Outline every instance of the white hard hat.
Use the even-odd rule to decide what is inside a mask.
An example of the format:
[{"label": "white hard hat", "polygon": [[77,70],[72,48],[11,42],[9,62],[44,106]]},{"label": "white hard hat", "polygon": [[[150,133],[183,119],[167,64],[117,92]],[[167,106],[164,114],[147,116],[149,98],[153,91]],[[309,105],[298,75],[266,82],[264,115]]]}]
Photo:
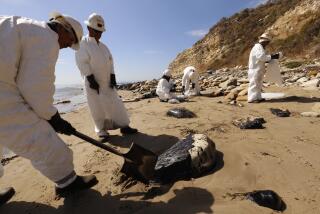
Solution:
[{"label": "white hard hat", "polygon": [[105,26],[104,19],[99,15],[95,13],[92,13],[88,18],[88,20],[85,20],[84,23],[88,26],[98,31],[103,32],[105,31]]},{"label": "white hard hat", "polygon": [[271,36],[267,33],[263,33],[259,38],[259,42],[263,42],[266,41],[270,42],[272,40]]},{"label": "white hard hat", "polygon": [[171,70],[170,69],[166,69],[163,71],[163,75],[171,77]]},{"label": "white hard hat", "polygon": [[70,16],[62,14],[58,12],[54,12],[50,14],[50,20],[55,21],[61,24],[68,29],[68,25],[70,25],[72,29],[72,30],[75,35],[77,39],[77,43],[73,44],[71,47],[72,49],[77,50],[78,50],[80,46],[79,44],[82,38],[83,34],[83,29],[80,23],[81,22],[79,22]]}]

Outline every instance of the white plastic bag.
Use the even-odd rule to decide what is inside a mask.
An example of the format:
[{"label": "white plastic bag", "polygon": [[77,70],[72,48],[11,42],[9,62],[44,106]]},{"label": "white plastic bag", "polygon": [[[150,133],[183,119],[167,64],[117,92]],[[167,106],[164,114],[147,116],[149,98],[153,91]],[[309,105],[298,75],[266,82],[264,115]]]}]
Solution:
[{"label": "white plastic bag", "polygon": [[168,103],[173,104],[178,104],[181,102],[179,100],[175,99],[170,99],[168,102]]},{"label": "white plastic bag", "polygon": [[267,100],[276,99],[280,99],[285,97],[286,95],[283,93],[263,93],[261,94],[262,98],[263,98]]},{"label": "white plastic bag", "polygon": [[267,65],[265,77],[265,80],[268,82],[274,83],[278,85],[279,86],[281,86],[283,82],[280,71],[280,66],[278,60],[272,59]]}]

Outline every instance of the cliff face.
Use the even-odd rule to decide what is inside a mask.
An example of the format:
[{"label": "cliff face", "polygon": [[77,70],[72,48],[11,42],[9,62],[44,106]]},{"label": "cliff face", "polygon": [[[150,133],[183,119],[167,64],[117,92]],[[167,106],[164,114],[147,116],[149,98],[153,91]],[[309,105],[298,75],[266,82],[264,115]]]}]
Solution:
[{"label": "cliff face", "polygon": [[207,35],[202,39],[197,42],[190,48],[185,50],[177,56],[169,66],[175,74],[180,74],[186,66],[193,65],[202,72],[211,69],[216,69],[227,66],[246,65],[248,60],[249,53],[252,47],[262,33],[267,32],[273,35],[274,40],[268,49],[282,51],[287,56],[292,58],[299,57],[311,58],[320,56],[320,0],[269,0],[267,4],[261,5],[254,9],[246,9],[228,18],[222,18],[216,25],[212,27]]}]

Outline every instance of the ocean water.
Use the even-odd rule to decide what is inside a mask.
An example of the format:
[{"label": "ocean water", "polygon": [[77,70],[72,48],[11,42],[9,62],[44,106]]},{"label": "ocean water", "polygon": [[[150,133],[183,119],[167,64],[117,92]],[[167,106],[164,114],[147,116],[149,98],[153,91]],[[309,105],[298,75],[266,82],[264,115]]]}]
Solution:
[{"label": "ocean water", "polygon": [[[83,90],[83,86],[81,85],[56,85],[56,90],[54,96],[54,104],[60,113],[66,113],[77,109],[85,105],[87,101],[86,102],[86,97]],[[14,154],[14,153],[9,150],[5,148],[3,148],[3,157],[10,157],[16,154]],[[69,103],[64,103],[58,104],[63,101],[67,101]],[[0,160],[1,158],[1,153],[0,155]]]},{"label": "ocean water", "polygon": [[[56,90],[54,96],[54,104],[60,113],[66,113],[74,110],[86,104],[87,101],[84,93],[83,86],[81,85],[56,85]],[[68,102],[66,103],[61,103],[63,102]]]}]

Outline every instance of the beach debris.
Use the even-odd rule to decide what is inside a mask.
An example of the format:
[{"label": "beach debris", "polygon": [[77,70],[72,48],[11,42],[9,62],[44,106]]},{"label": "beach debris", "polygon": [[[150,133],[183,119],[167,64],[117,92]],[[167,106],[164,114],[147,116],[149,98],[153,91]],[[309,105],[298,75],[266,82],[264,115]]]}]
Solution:
[{"label": "beach debris", "polygon": [[267,122],[261,117],[255,117],[251,116],[246,118],[241,118],[237,120],[232,121],[233,125],[234,125],[240,128],[241,129],[262,129],[264,128],[263,124]]},{"label": "beach debris", "polygon": [[256,203],[260,206],[267,207],[274,210],[279,211],[283,211],[287,208],[286,207],[285,203],[278,194],[271,190],[258,190],[256,191],[247,193],[247,199],[248,199]]},{"label": "beach debris", "polygon": [[308,87],[315,88],[315,89],[320,86],[320,79],[316,78],[317,79],[313,79],[308,81],[301,84],[302,87]]},{"label": "beach debris", "polygon": [[56,103],[54,104],[67,104],[72,102],[69,100],[61,100],[63,101],[59,101]]},{"label": "beach debris", "polygon": [[196,114],[189,110],[185,108],[173,108],[169,110],[166,114],[167,116],[179,118],[192,118],[196,117]]},{"label": "beach debris", "polygon": [[159,156],[155,168],[155,180],[160,183],[167,183],[183,179],[189,179],[193,177],[198,177],[202,175],[210,170],[215,166],[216,160],[216,148],[214,142],[207,137],[206,135],[202,134],[191,134],[183,139],[179,141]]},{"label": "beach debris", "polygon": [[156,90],[152,90],[149,92],[145,92],[147,93],[142,94],[141,99],[147,99],[157,97],[156,92]]},{"label": "beach debris", "polygon": [[207,97],[215,97],[222,96],[223,94],[223,89],[220,88],[212,89],[213,88],[205,90],[204,91],[200,91],[200,95]]},{"label": "beach debris", "polygon": [[12,155],[14,156],[3,158],[1,159],[1,163],[0,164],[4,165],[3,166],[7,165],[10,161],[15,159],[20,156],[16,155]]},{"label": "beach debris", "polygon": [[235,100],[231,100],[233,101],[228,101],[227,104],[234,106],[240,107],[244,107],[244,103],[243,105],[242,103]]},{"label": "beach debris", "polygon": [[279,117],[289,117],[291,113],[290,112],[288,109],[282,110],[283,109],[270,108],[271,113]]},{"label": "beach debris", "polygon": [[126,103],[131,102],[137,102],[141,100],[141,98],[139,97],[134,97],[136,98],[126,99],[122,99],[122,102]]},{"label": "beach debris", "polygon": [[303,112],[302,111],[301,116],[306,117],[320,117],[320,113],[316,112]]},{"label": "beach debris", "polygon": [[175,99],[172,99],[168,100],[168,103],[173,104],[178,104],[181,102],[179,100]]},{"label": "beach debris", "polygon": [[235,101],[238,95],[238,94],[234,92],[231,92],[227,94],[224,98],[225,100],[230,101]]},{"label": "beach debris", "polygon": [[320,102],[318,103],[317,103],[312,107],[312,111],[315,112],[320,113]]}]

